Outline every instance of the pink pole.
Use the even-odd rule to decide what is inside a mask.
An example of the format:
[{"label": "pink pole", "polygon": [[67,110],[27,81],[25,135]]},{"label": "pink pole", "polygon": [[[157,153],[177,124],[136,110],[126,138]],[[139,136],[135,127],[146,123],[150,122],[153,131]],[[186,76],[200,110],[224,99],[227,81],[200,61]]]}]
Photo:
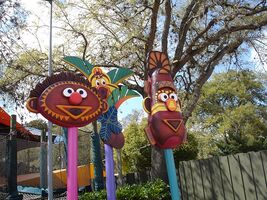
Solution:
[{"label": "pink pole", "polygon": [[68,165],[67,188],[67,200],[77,200],[78,198],[78,187],[77,170],[78,150],[78,128],[76,127],[70,127],[72,128],[68,128]]}]

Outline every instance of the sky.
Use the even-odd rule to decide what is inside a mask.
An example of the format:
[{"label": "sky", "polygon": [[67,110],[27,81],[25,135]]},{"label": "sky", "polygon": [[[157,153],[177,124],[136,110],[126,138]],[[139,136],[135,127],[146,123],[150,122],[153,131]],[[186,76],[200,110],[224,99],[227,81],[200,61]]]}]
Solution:
[{"label": "sky", "polygon": [[[38,44],[37,40],[28,32],[23,33],[21,38],[27,46],[29,48],[35,48],[33,47],[43,48],[44,51],[48,49],[49,43],[49,18],[50,6],[48,2],[43,0],[21,0],[23,7],[27,10],[31,12],[28,18],[28,22],[30,26],[34,27],[38,25],[42,27],[36,32],[39,40]],[[122,119],[129,114],[135,109],[142,110],[142,97],[130,99],[123,104],[122,105],[119,110],[119,119]],[[256,61],[258,60],[257,54],[253,49],[249,49],[245,55],[244,53],[244,59]],[[267,64],[262,65],[261,63],[255,62],[256,64],[251,68],[254,70],[265,72],[267,71]],[[57,29],[53,29],[53,44],[61,43],[60,42],[61,39],[57,36]],[[28,111],[22,110],[15,110],[15,107],[11,107],[7,110],[10,114],[14,114],[16,112],[23,113]],[[31,115],[27,117],[26,121],[29,121],[37,117],[39,118],[41,116]],[[216,72],[219,72],[223,70],[225,66],[221,66],[217,68]],[[0,104],[1,107],[1,101]],[[55,25],[57,24],[52,24]]]},{"label": "sky", "polygon": [[[27,20],[29,27],[34,27],[38,24],[41,28],[37,33],[38,38],[41,45],[39,45],[37,41],[28,31],[21,34],[21,40],[26,44],[28,48],[43,48],[43,50],[48,49],[49,45],[49,24],[50,4],[42,0],[21,0],[22,5],[26,10],[31,12]],[[121,105],[118,111],[118,119],[121,120],[131,113],[135,109],[142,110],[142,97],[134,97],[136,98],[129,99]],[[22,109],[18,108],[17,111],[14,105],[4,109],[10,114],[19,114],[17,118],[20,123],[21,121],[19,117],[21,115],[26,116],[25,122],[33,120],[39,118],[44,119],[40,114],[36,115],[37,114],[30,114],[26,109]],[[60,43],[60,39],[57,35],[57,29],[53,29],[53,40],[52,38],[53,45]],[[4,103],[0,101],[0,107]],[[57,25],[54,22],[53,25]],[[25,112],[28,115],[24,115]]]}]

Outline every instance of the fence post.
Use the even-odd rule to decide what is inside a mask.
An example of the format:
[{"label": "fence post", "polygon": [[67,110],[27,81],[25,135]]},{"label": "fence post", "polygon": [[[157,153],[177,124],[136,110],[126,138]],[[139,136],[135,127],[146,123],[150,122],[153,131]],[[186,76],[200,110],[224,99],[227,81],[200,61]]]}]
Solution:
[{"label": "fence post", "polygon": [[42,190],[42,196],[46,196],[47,195],[43,190],[47,188],[47,150],[46,135],[46,131],[44,130],[42,130],[40,140],[40,172],[40,187]]},{"label": "fence post", "polygon": [[8,189],[8,196],[5,198],[8,200],[22,200],[24,195],[18,194],[17,185],[17,144],[16,137],[13,136],[16,136],[16,115],[11,115],[10,122],[10,137],[7,142],[7,150],[8,154],[7,163],[7,169]]}]

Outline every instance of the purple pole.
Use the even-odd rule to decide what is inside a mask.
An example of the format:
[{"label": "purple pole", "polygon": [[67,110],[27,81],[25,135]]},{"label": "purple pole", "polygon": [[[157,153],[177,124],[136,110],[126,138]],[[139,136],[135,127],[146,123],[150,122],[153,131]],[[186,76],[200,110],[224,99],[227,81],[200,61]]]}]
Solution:
[{"label": "purple pole", "polygon": [[106,184],[107,196],[107,200],[116,200],[116,189],[115,184],[114,167],[113,152],[113,148],[110,146],[106,144],[105,145],[105,157],[106,175]]},{"label": "purple pole", "polygon": [[68,128],[68,167],[67,186],[67,200],[77,200],[78,198],[78,189],[77,170],[78,150],[78,128],[76,127],[71,127],[73,128]]}]

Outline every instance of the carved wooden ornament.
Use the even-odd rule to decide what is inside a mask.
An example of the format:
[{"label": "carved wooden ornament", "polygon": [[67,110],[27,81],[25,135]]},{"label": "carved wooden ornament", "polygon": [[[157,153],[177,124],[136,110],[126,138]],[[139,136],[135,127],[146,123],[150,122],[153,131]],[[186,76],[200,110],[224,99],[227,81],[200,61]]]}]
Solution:
[{"label": "carved wooden ornament", "polygon": [[77,69],[86,76],[90,83],[102,100],[108,102],[109,108],[106,112],[99,116],[98,121],[102,124],[99,133],[100,137],[104,143],[118,149],[122,148],[124,144],[124,137],[122,133],[122,126],[119,122],[117,116],[117,110],[123,102],[125,102],[127,99],[139,96],[139,94],[133,90],[128,89],[126,86],[118,85],[124,80],[133,74],[132,70],[125,68],[120,68],[114,69],[106,73],[100,66],[94,66],[87,61],[73,56],[64,57],[64,61],[71,65]]},{"label": "carved wooden ornament", "polygon": [[86,125],[97,119],[100,115],[108,109],[108,105],[106,101],[101,99],[100,98],[95,91],[90,88],[90,83],[84,78],[80,76],[73,73],[61,73],[47,78],[41,83],[37,84],[36,88],[31,91],[30,96],[27,102],[26,106],[30,112],[39,113],[43,115],[47,119],[53,123],[63,127],[81,127]]},{"label": "carved wooden ornament", "polygon": [[175,148],[181,144],[185,140],[186,136],[186,131],[182,117],[181,106],[180,102],[178,98],[176,89],[174,85],[173,80],[170,73],[170,66],[168,58],[164,53],[156,51],[150,51],[148,58],[148,65],[149,73],[148,79],[145,84],[145,90],[149,96],[144,99],[143,104],[144,110],[149,114],[148,119],[148,125],[145,129],[146,134],[151,144],[166,149],[171,148]]}]

